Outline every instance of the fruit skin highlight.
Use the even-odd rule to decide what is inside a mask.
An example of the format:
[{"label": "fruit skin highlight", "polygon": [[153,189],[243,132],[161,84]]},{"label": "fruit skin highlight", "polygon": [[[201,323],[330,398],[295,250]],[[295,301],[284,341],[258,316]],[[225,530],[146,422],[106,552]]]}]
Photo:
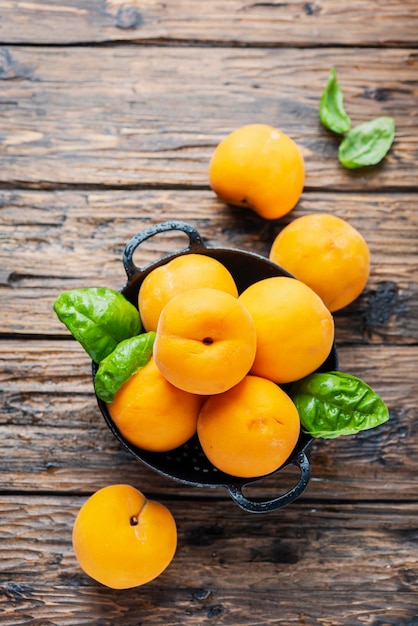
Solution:
[{"label": "fruit skin highlight", "polygon": [[346,221],[334,215],[326,214],[308,214],[294,220],[282,229],[275,238],[269,254],[270,260],[287,269],[290,273],[313,289],[322,299],[331,312],[337,311],[354,301],[360,294],[366,285],[370,270],[370,254],[368,246],[361,234]]},{"label": "fruit skin highlight", "polygon": [[175,521],[170,511],[162,504],[145,498],[141,492],[129,485],[120,484],[105,487],[94,493],[81,507],[74,524],[72,536],[73,548],[79,564],[85,573],[102,584],[114,589],[127,589],[148,583],[162,573],[168,566],[174,557],[177,545],[177,531]]},{"label": "fruit skin highlight", "polygon": [[305,173],[303,157],[296,143],[285,133],[267,124],[250,124],[237,129],[224,138],[215,149],[209,165],[209,180],[211,188],[222,200],[233,205],[249,207],[262,217],[268,219],[277,219],[291,211],[297,203],[303,191]]},{"label": "fruit skin highlight", "polygon": [[250,373],[259,376],[267,378],[277,383],[293,382],[313,372],[322,365],[330,353],[334,338],[334,323],[332,315],[318,295],[309,287],[297,279],[279,276],[268,278],[252,284],[238,298],[249,312],[255,323],[257,338],[257,351]]},{"label": "fruit skin highlight", "polygon": [[184,391],[174,386],[165,379],[155,364],[154,360],[151,356],[150,361],[123,384],[116,394],[115,399],[108,406],[109,413],[114,423],[124,438],[130,443],[148,451],[163,452],[173,449],[183,444],[193,436],[196,431],[198,414],[203,401],[202,397]]},{"label": "fruit skin highlight", "polygon": [[141,285],[138,296],[138,304],[141,320],[145,329],[155,331],[157,327],[159,316],[166,303],[175,296],[188,290],[198,288],[215,288],[237,297],[238,293],[234,279],[225,266],[215,259],[206,255],[192,253],[178,256],[167,263],[154,269],[146,276]]},{"label": "fruit skin highlight", "polygon": [[175,386],[188,392],[203,395],[221,393],[239,382],[247,374],[253,363],[256,351],[256,333],[254,323],[250,315],[238,298],[216,289],[203,288],[184,292],[170,300],[162,311],[157,328],[153,354],[157,366],[165,378]]},{"label": "fruit skin highlight", "polygon": [[215,467],[224,472],[239,477],[253,477],[262,476],[277,470],[288,458],[296,445],[300,431],[300,422],[298,412],[295,405],[286,393],[274,383],[266,379],[249,375],[233,388],[221,394],[215,395],[207,399],[201,410],[198,421],[198,437],[205,454]]}]

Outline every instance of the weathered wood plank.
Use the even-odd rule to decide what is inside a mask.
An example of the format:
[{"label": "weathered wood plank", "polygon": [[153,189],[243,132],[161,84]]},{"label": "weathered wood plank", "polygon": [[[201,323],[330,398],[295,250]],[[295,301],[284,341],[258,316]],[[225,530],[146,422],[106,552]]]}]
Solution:
[{"label": "weathered wood plank", "polygon": [[239,589],[232,590],[198,588],[194,586],[170,589],[149,587],[126,592],[114,592],[71,581],[72,586],[52,583],[43,583],[41,579],[28,583],[24,578],[1,585],[5,608],[0,610],[3,626],[23,626],[30,623],[33,615],[36,626],[79,626],[112,626],[121,622],[126,626],[138,626],[143,623],[149,626],[211,626],[215,624],[219,626],[274,626],[278,625],[295,626],[305,625],[360,626],[413,626],[416,622],[416,607],[418,603],[418,595],[413,591],[382,592],[375,588],[371,591],[341,592],[329,591],[329,581],[326,594],[319,589],[314,597],[311,591],[303,591],[284,588],[271,591],[247,589],[248,579],[246,570],[245,580]]},{"label": "weathered wood plank", "polygon": [[250,2],[243,0],[214,1],[200,6],[197,12],[194,0],[171,0],[167,3],[133,0],[128,3],[118,0],[91,3],[84,0],[69,0],[62,2],[50,0],[39,3],[18,3],[8,0],[0,0],[0,41],[11,43],[48,43],[65,44],[118,41],[151,42],[187,41],[200,44],[257,45],[299,45],[303,46],[336,44],[341,45],[415,45],[418,19],[417,5],[414,0],[406,0],[401,4],[392,0],[380,5],[377,11],[372,0],[357,0],[349,3],[327,0],[312,2],[293,0],[284,3],[274,2]]},{"label": "weathered wood plank", "polygon": [[[418,320],[416,314],[418,303],[418,219],[415,209],[418,199],[417,194],[323,193],[305,192],[297,208],[282,220],[267,222],[251,212],[226,206],[207,191],[110,191],[104,192],[33,192],[4,191],[0,193],[0,296],[2,304],[0,332],[16,334],[30,333],[68,336],[68,331],[58,320],[52,310],[53,301],[60,292],[72,288],[100,285],[120,289],[127,279],[122,264],[122,250],[130,238],[151,224],[175,218],[188,222],[198,230],[208,246],[241,248],[267,256],[274,238],[283,225],[301,215],[316,212],[332,212],[347,220],[361,232],[370,246],[372,260],[371,275],[365,291],[355,303],[335,314],[338,342],[378,342],[416,343],[418,336]],[[169,236],[161,235],[143,243],[137,252],[136,263],[142,267],[168,253],[182,249],[188,242],[183,234],[173,233]]]},{"label": "weathered wood plank", "polygon": [[[114,591],[95,583],[80,570],[71,548],[71,530],[76,514],[84,499],[72,496],[24,498],[2,496],[0,500],[0,535],[2,543],[2,558],[0,564],[1,624],[24,624],[31,618],[42,624],[97,624],[109,626],[121,621],[128,625],[148,624],[189,625],[216,623],[229,626],[263,624],[360,624],[374,626],[378,623],[392,626],[413,623],[418,599],[416,576],[418,553],[416,538],[417,504],[399,504],[383,507],[379,504],[323,504],[315,508],[301,502],[261,518],[244,513],[232,505],[220,502],[170,501],[165,502],[177,520],[179,535],[177,553],[169,567],[158,579],[139,589]],[[331,581],[332,592],[324,593]]]},{"label": "weathered wood plank", "polygon": [[[33,490],[83,493],[98,488],[108,481],[134,481],[145,488],[163,493],[205,495],[209,491],[183,485],[158,475],[130,457],[113,437],[102,418],[94,397],[88,358],[77,344],[71,341],[16,341],[1,342],[0,377],[0,448],[1,468],[8,481],[2,487],[8,491]],[[304,496],[317,499],[399,499],[418,500],[417,467],[418,451],[416,403],[416,372],[411,365],[417,361],[418,350],[417,346],[387,347],[343,346],[340,351],[340,369],[362,378],[383,397],[391,413],[391,420],[379,428],[351,437],[342,437],[335,440],[317,440],[311,450],[312,479]],[[271,498],[283,493],[299,480],[295,469],[256,484],[247,491],[253,497]],[[226,491],[218,489],[208,496],[228,498]]]},{"label": "weathered wood plank", "polygon": [[[306,159],[306,187],[312,189],[379,190],[416,188],[418,152],[417,120],[410,113],[416,82],[418,56],[415,49],[353,49],[349,54],[342,48],[318,48],[314,55],[308,49],[238,49],[212,48],[201,51],[188,47],[77,48],[13,47],[0,49],[2,88],[0,103],[0,134],[2,138],[2,164],[0,182],[11,186],[30,185],[37,188],[75,184],[113,186],[130,185],[153,185],[208,186],[207,167],[215,146],[227,133],[246,123],[263,122],[277,126],[297,140]],[[354,124],[382,115],[392,115],[396,118],[397,134],[392,150],[381,166],[355,172],[345,170],[337,161],[337,140],[321,127],[318,118],[318,103],[331,66],[337,67],[347,110]]]}]

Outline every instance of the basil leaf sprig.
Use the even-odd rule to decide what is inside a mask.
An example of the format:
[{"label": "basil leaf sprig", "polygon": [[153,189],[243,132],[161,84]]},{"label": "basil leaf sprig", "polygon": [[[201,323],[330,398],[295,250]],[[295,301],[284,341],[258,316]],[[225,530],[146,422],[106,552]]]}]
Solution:
[{"label": "basil leaf sprig", "polygon": [[152,331],[135,337],[129,338],[119,343],[111,354],[110,354],[101,361],[94,379],[94,384],[96,395],[107,403],[111,403],[114,399],[119,388],[140,369],[146,365],[150,359],[152,354],[155,337],[155,332]]},{"label": "basil leaf sprig", "polygon": [[335,438],[342,435],[351,435],[381,425],[389,419],[389,412],[383,400],[362,380],[349,374],[335,371],[333,372],[312,374],[292,385],[290,394],[298,410],[303,431],[317,438]]},{"label": "basil leaf sprig", "polygon": [[352,169],[375,165],[381,162],[391,148],[395,135],[395,120],[389,116],[382,116],[363,123],[351,128],[351,121],[344,109],[343,96],[337,78],[336,70],[334,66],[330,71],[326,86],[321,96],[319,108],[319,117],[324,126],[335,133],[344,136],[338,150],[338,159],[345,168]]},{"label": "basil leaf sprig", "polygon": [[95,363],[99,363],[113,351],[120,341],[141,333],[142,327],[138,310],[119,292],[111,289],[98,287],[100,288],[84,288],[71,290],[61,293],[54,302],[53,308],[61,322],[65,324],[73,336],[83,347]]},{"label": "basil leaf sprig", "polygon": [[341,163],[347,168],[352,169],[379,163],[389,150],[393,142],[395,131],[395,123],[393,118],[388,116],[382,116],[370,121],[362,123],[351,130],[344,138],[339,146],[338,157]]},{"label": "basil leaf sprig", "polygon": [[335,66],[330,71],[327,84],[321,96],[319,112],[320,119],[323,125],[328,129],[338,134],[342,134],[348,132],[351,126],[351,122],[344,108],[343,95],[338,82]]}]

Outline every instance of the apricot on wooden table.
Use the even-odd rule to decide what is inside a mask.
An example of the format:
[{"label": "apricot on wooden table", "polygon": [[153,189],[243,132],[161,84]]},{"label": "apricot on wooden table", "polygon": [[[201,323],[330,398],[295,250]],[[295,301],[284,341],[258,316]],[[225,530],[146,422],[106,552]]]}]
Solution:
[{"label": "apricot on wooden table", "polygon": [[94,493],[81,507],[74,524],[72,538],[75,555],[80,566],[86,574],[106,586],[116,589],[125,589],[135,587],[149,582],[161,574],[168,566],[175,555],[177,544],[177,531],[175,521],[170,511],[161,503],[147,499],[142,493],[130,485],[122,484],[114,484],[103,488]]},{"label": "apricot on wooden table", "polygon": [[209,179],[211,187],[220,198],[230,204],[251,208],[262,217],[268,219],[276,219],[290,212],[296,205],[303,191],[305,173],[303,156],[297,144],[284,132],[267,124],[249,124],[235,130],[225,137],[217,146],[212,156],[209,167]]},{"label": "apricot on wooden table", "polygon": [[362,235],[349,223],[335,215],[319,213],[302,216],[292,221],[279,232],[272,244],[269,256],[271,260],[285,268],[297,278],[312,288],[322,299],[330,311],[334,312],[348,305],[358,297],[366,285],[370,269],[370,254],[368,246]]}]

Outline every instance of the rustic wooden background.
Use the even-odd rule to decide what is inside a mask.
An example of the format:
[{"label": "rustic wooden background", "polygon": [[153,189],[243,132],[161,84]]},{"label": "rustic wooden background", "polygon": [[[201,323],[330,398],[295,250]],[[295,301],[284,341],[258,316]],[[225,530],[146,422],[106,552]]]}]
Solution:
[{"label": "rustic wooden background", "polygon": [[[258,626],[277,624],[325,626],[418,626],[418,395],[417,372],[418,342],[418,117],[418,7],[416,0],[287,2],[209,1],[76,0],[28,2],[0,0],[0,396],[0,466],[3,481],[0,496],[0,622],[5,625]],[[303,497],[285,509],[261,516],[242,512],[223,491],[187,488],[154,474],[131,458],[112,437],[99,414],[92,388],[89,359],[51,312],[57,294],[69,288],[100,285],[119,289],[126,282],[120,257],[126,242],[146,226],[166,219],[179,218],[195,226],[209,246],[232,246],[267,254],[275,234],[292,218],[315,211],[334,212],[356,226],[369,242],[372,258],[371,279],[358,301],[335,315],[341,370],[360,376],[382,395],[390,409],[390,423],[357,436],[316,442],[311,452],[312,478]],[[178,523],[179,543],[176,558],[163,575],[143,588],[114,592],[95,583],[80,571],[71,548],[71,529],[77,511],[88,495],[103,485],[124,481],[167,503]],[[284,219],[268,222],[247,211],[223,205],[208,188],[207,162],[219,140],[231,130],[250,122],[266,122],[282,128],[298,142],[306,160],[306,187],[298,207]],[[382,115],[394,115],[397,129],[394,147],[381,165],[352,173],[337,164],[337,139],[320,126],[317,106],[331,66],[336,66],[348,112],[354,124]],[[144,242],[138,255],[139,266],[185,245],[181,234]],[[273,498],[295,480],[294,472],[285,472],[252,488],[252,493]]]}]

